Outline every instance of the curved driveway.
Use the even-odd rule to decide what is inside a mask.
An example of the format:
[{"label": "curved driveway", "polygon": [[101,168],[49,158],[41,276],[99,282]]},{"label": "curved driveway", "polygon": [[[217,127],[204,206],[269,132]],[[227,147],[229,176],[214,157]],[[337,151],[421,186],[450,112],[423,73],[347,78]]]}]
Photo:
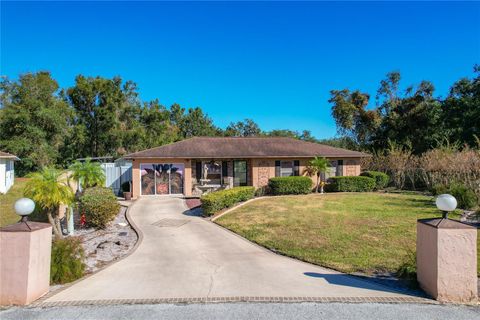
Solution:
[{"label": "curved driveway", "polygon": [[216,225],[199,217],[188,215],[188,210],[183,199],[168,197],[145,197],[136,201],[130,209],[130,216],[143,234],[143,240],[135,252],[126,258],[48,298],[45,302],[99,300],[124,299],[185,298],[247,297],[405,297],[384,287],[330,270],[271,253]]}]

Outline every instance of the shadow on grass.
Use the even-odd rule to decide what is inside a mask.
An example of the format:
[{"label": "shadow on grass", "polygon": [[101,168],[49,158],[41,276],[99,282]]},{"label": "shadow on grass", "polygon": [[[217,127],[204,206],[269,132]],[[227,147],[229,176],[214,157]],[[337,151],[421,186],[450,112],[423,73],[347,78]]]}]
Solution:
[{"label": "shadow on grass", "polygon": [[378,290],[393,293],[398,293],[420,297],[427,297],[421,290],[412,288],[410,284],[400,279],[389,277],[371,277],[364,275],[327,274],[311,272],[305,272],[304,275],[309,277],[326,279],[325,280],[330,284],[342,286],[358,288],[370,290]]}]

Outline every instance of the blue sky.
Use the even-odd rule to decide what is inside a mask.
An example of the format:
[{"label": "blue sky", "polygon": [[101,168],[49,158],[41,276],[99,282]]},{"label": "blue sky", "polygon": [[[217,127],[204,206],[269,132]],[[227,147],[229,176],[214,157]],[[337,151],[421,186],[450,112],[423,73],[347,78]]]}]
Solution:
[{"label": "blue sky", "polygon": [[319,138],[334,137],[336,130],[328,101],[330,90],[347,88],[363,90],[374,95],[380,81],[388,71],[397,70],[401,72],[404,86],[418,83],[424,79],[433,81],[439,95],[445,96],[451,84],[459,78],[472,75],[473,64],[480,63],[480,3],[455,3],[394,3],[358,2],[252,3],[198,3],[120,2],[84,3],[60,2],[45,3],[1,2],[1,41],[0,74],[15,78],[21,73],[48,69],[62,87],[72,86],[76,74],[110,77],[119,75],[138,84],[142,100],[158,98],[166,107],[176,102],[185,107],[201,106],[222,128],[232,121],[251,117],[265,130],[284,128],[296,130],[308,129]]}]

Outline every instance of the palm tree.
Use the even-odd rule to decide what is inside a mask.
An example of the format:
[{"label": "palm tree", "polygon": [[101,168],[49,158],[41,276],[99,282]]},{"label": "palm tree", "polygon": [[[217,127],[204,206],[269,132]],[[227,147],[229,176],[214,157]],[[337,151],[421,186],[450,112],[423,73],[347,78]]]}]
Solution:
[{"label": "palm tree", "polygon": [[[329,164],[329,162],[326,158],[322,157],[315,157],[314,159],[310,161],[308,166],[306,170],[308,174],[312,176],[316,175],[317,179],[316,188],[316,193],[318,193],[318,191],[321,181],[321,174],[326,172],[328,168]],[[323,185],[322,187],[322,194],[323,192]]]},{"label": "palm tree", "polygon": [[71,165],[69,169],[73,172],[72,173],[71,177],[77,182],[77,186],[80,186],[82,189],[92,187],[98,185],[103,185],[105,182],[105,176],[104,172],[99,163],[91,162],[91,158],[87,158],[84,162],[77,161]]},{"label": "palm tree", "polygon": [[28,176],[30,179],[26,184],[24,191],[25,196],[30,197],[41,209],[47,216],[49,221],[52,226],[56,238],[63,238],[58,211],[61,204],[69,205],[73,202],[74,196],[72,189],[68,186],[65,173],[54,168],[48,167],[44,167],[41,171],[29,174]]}]

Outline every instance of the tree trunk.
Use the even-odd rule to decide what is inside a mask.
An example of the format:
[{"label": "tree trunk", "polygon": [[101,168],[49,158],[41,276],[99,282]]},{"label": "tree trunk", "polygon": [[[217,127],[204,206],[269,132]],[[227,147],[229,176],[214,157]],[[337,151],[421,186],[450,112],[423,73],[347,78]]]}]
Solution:
[{"label": "tree trunk", "polygon": [[318,193],[319,186],[320,182],[320,175],[321,174],[317,173],[317,178],[316,189],[316,193]]},{"label": "tree trunk", "polygon": [[61,231],[61,228],[59,228],[59,222],[57,225],[57,222],[52,215],[51,211],[47,211],[47,215],[49,222],[52,226],[53,232],[54,232],[55,238],[59,239],[63,238],[63,235]]}]

